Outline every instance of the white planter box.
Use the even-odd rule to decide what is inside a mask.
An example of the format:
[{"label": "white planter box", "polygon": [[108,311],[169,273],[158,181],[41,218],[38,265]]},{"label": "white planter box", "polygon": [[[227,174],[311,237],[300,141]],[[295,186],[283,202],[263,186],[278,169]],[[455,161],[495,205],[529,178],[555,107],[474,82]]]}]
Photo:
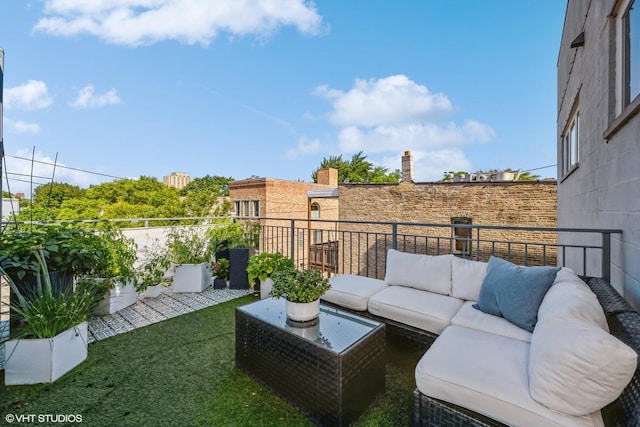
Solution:
[{"label": "white planter box", "polygon": [[132,282],[128,282],[124,287],[121,283],[117,283],[115,287],[110,289],[109,290],[103,299],[94,310],[94,314],[103,315],[112,314],[135,303],[137,300],[138,295]]},{"label": "white planter box", "polygon": [[88,354],[87,344],[88,334],[87,321],[82,323],[59,334],[53,338],[43,339],[19,339],[7,341],[5,345],[5,385],[13,385],[32,384],[53,382],[85,360]]},{"label": "white planter box", "polygon": [[273,287],[273,280],[269,277],[262,281],[260,283],[260,298],[263,299],[268,298],[270,297],[270,293]]},{"label": "white planter box", "polygon": [[157,298],[162,292],[163,285],[155,285],[153,286],[148,286],[145,291],[142,297],[145,298]]},{"label": "white planter box", "polygon": [[173,291],[178,293],[191,292],[200,292],[210,285],[211,279],[209,271],[209,265],[206,263],[194,264],[182,264],[176,266],[173,278]]}]

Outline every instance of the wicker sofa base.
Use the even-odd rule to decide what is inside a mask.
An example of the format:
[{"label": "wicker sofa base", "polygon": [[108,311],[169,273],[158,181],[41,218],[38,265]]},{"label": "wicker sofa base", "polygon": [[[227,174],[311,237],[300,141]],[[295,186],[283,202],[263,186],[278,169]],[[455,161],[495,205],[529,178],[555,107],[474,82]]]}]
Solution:
[{"label": "wicker sofa base", "polygon": [[413,396],[414,413],[413,426],[440,426],[453,427],[457,426],[498,427],[505,427],[505,425],[487,417],[461,407],[432,398],[421,393],[416,389]]}]

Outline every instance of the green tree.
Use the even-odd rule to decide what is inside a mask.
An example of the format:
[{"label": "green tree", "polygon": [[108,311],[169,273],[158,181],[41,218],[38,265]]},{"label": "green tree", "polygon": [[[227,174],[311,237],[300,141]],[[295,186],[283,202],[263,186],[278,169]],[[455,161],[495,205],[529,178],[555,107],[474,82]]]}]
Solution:
[{"label": "green tree", "polygon": [[[380,166],[375,166],[370,162],[366,160],[368,156],[364,156],[362,150],[352,156],[351,160],[343,160],[342,155],[336,156],[332,156],[323,159],[318,169],[327,168],[333,168],[338,170],[338,182],[364,183],[398,182],[401,176],[400,171],[389,172],[388,168]],[[317,170],[312,173],[312,178],[313,182],[317,182]]]},{"label": "green tree", "polygon": [[229,182],[235,180],[230,177],[212,176],[206,175],[205,177],[195,178],[179,192],[183,199],[183,204],[188,215],[195,216],[207,216],[211,215],[218,216],[224,216],[231,210],[231,203],[225,198],[229,196]]},{"label": "green tree", "polygon": [[33,192],[32,199],[33,205],[48,208],[60,208],[65,200],[75,199],[83,197],[85,191],[78,186],[60,182],[53,182],[41,185],[35,188]]}]

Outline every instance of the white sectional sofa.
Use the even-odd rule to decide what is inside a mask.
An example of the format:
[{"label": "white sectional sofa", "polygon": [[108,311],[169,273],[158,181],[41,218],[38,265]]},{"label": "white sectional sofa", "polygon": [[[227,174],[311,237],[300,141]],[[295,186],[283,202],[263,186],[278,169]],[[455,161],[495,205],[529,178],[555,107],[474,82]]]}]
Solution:
[{"label": "white sectional sofa", "polygon": [[[451,255],[430,256],[404,253],[392,249],[388,251],[385,280],[340,274],[330,279],[332,287],[322,298],[325,302],[355,311],[432,336],[434,340],[418,364],[415,372],[416,386],[414,416],[414,425],[450,424],[444,420],[434,421],[432,413],[424,415],[425,400],[456,408],[447,417],[461,410],[466,414],[461,419],[477,425],[544,426],[605,426],[601,409],[615,401],[636,374],[638,359],[635,350],[611,334],[603,307],[590,287],[569,268],[521,267],[493,257],[487,262],[470,261]],[[466,425],[464,421],[449,425]]]}]

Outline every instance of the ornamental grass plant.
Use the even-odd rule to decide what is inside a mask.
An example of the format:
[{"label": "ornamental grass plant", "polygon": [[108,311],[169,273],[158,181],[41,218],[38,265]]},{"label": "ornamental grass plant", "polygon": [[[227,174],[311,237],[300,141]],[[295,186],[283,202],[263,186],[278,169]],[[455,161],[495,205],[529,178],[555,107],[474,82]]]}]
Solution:
[{"label": "ornamental grass plant", "polygon": [[85,321],[90,310],[95,306],[102,295],[101,288],[91,281],[82,281],[75,285],[75,289],[60,293],[54,292],[44,255],[41,250],[34,250],[34,255],[39,264],[40,274],[36,276],[36,286],[29,292],[19,288],[5,270],[0,267],[0,274],[8,283],[15,297],[10,304],[13,312],[20,320],[16,323],[15,332],[12,328],[11,338],[52,338],[60,333]]}]

